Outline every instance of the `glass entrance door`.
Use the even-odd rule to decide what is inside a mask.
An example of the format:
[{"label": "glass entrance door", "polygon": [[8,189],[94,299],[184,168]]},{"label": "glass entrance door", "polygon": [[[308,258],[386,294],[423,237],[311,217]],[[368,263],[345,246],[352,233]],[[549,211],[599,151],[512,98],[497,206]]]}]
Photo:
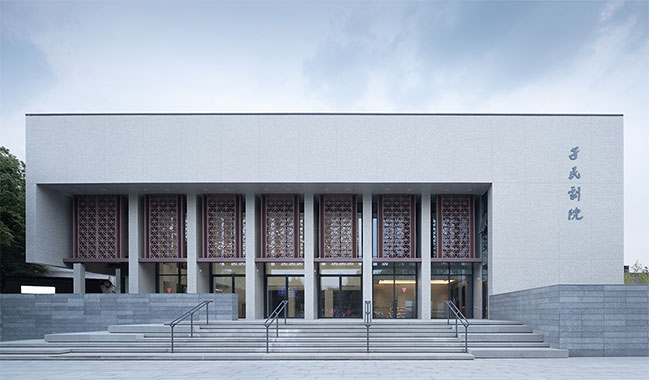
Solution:
[{"label": "glass entrance door", "polygon": [[220,263],[212,263],[210,267],[211,277],[211,293],[236,293],[238,296],[238,318],[245,318],[246,308],[245,285],[245,263],[232,263],[222,262]]},{"label": "glass entrance door", "polygon": [[265,264],[265,281],[266,285],[265,304],[265,315],[269,316],[283,300],[288,300],[287,312],[287,316],[291,318],[304,318],[304,268],[303,263],[289,262],[284,262],[276,263],[272,262]]},{"label": "glass entrance door", "polygon": [[324,318],[360,318],[362,301],[361,276],[320,276],[320,282],[319,317]]},{"label": "glass entrance door", "polygon": [[473,318],[473,280],[472,263],[433,263],[431,270],[431,296],[432,318],[446,318],[447,313],[446,308],[445,301],[449,300],[453,302],[467,318]]},{"label": "glass entrance door", "polygon": [[267,276],[267,297],[266,317],[284,300],[288,300],[287,313],[288,317],[293,318],[304,318],[304,280],[303,276]]},{"label": "glass entrance door", "polygon": [[417,272],[416,263],[384,263],[373,263],[373,289],[374,311],[374,318],[393,319],[401,319],[416,318],[417,312]]}]

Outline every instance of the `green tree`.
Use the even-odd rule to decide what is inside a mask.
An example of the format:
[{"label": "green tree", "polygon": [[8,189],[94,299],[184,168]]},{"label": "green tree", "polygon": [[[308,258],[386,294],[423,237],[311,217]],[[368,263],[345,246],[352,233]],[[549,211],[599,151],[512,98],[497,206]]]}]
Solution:
[{"label": "green tree", "polygon": [[624,280],[625,284],[649,284],[649,268],[636,261],[634,265],[630,267],[629,273],[625,273]]},{"label": "green tree", "polygon": [[39,265],[26,263],[25,258],[25,164],[16,157],[10,153],[9,149],[1,146],[0,151],[0,271],[2,278],[7,274],[17,270],[34,273],[46,273],[46,267]]}]

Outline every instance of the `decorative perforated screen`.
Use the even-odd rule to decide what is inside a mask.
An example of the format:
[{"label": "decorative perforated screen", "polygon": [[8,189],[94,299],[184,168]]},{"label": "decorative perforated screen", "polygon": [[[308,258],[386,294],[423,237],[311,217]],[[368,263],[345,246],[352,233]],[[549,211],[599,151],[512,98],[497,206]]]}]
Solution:
[{"label": "decorative perforated screen", "polygon": [[113,261],[125,258],[126,251],[125,246],[124,225],[126,205],[124,196],[116,195],[80,195],[73,198],[74,217],[73,226],[73,258],[85,261]]},{"label": "decorative perforated screen", "polygon": [[278,195],[262,195],[262,257],[279,259],[286,258],[299,258],[303,257],[300,248],[300,220],[299,216],[300,212],[299,195],[289,195],[282,194]]},{"label": "decorative perforated screen", "polygon": [[414,195],[378,195],[378,251],[377,253],[379,258],[416,258],[416,220],[415,216],[416,200]]},{"label": "decorative perforated screen", "polygon": [[144,214],[145,228],[145,248],[144,253],[146,258],[151,259],[158,259],[161,261],[171,258],[185,258],[185,195],[147,195],[145,198],[145,210]]},{"label": "decorative perforated screen", "polygon": [[202,254],[203,258],[212,259],[230,259],[243,258],[243,229],[242,196],[235,195],[209,194],[204,196],[203,201],[203,247]]},{"label": "decorative perforated screen", "polygon": [[466,259],[475,257],[474,248],[474,235],[473,196],[469,195],[455,195],[447,196],[437,196],[436,204],[437,216],[437,248],[436,253],[438,258],[449,259]]},{"label": "decorative perforated screen", "polygon": [[319,214],[320,223],[319,234],[320,245],[319,258],[357,258],[357,207],[355,195],[323,195],[320,197]]}]

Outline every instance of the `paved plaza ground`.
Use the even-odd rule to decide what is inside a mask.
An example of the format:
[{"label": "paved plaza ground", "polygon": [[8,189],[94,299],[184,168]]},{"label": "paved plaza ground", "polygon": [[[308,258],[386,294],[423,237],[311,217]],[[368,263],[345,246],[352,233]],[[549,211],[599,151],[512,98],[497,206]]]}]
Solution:
[{"label": "paved plaza ground", "polygon": [[0,380],[25,379],[64,379],[68,380],[81,379],[186,379],[190,380],[213,379],[277,379],[281,380],[300,379],[393,379],[397,380],[416,379],[487,379],[491,380],[506,379],[629,379],[638,380],[649,379],[649,357],[635,357],[547,359],[487,359],[468,361],[282,361],[51,361],[0,361]]}]

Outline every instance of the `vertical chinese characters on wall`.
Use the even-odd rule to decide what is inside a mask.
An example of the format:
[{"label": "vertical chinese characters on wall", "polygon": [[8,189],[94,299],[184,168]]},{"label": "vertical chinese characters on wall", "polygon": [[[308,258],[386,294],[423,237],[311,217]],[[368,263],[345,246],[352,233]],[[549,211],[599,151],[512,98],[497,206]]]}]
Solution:
[{"label": "vertical chinese characters on wall", "polygon": [[[574,207],[569,209],[568,214],[568,221],[579,221],[583,219],[582,210],[578,206],[581,199],[581,185],[580,187],[581,174],[576,165],[571,168],[568,178],[570,182],[574,181],[574,185],[572,185],[567,193],[571,201],[575,202]],[[569,157],[570,161],[577,161],[580,150],[578,146],[574,146],[571,150]]]}]

